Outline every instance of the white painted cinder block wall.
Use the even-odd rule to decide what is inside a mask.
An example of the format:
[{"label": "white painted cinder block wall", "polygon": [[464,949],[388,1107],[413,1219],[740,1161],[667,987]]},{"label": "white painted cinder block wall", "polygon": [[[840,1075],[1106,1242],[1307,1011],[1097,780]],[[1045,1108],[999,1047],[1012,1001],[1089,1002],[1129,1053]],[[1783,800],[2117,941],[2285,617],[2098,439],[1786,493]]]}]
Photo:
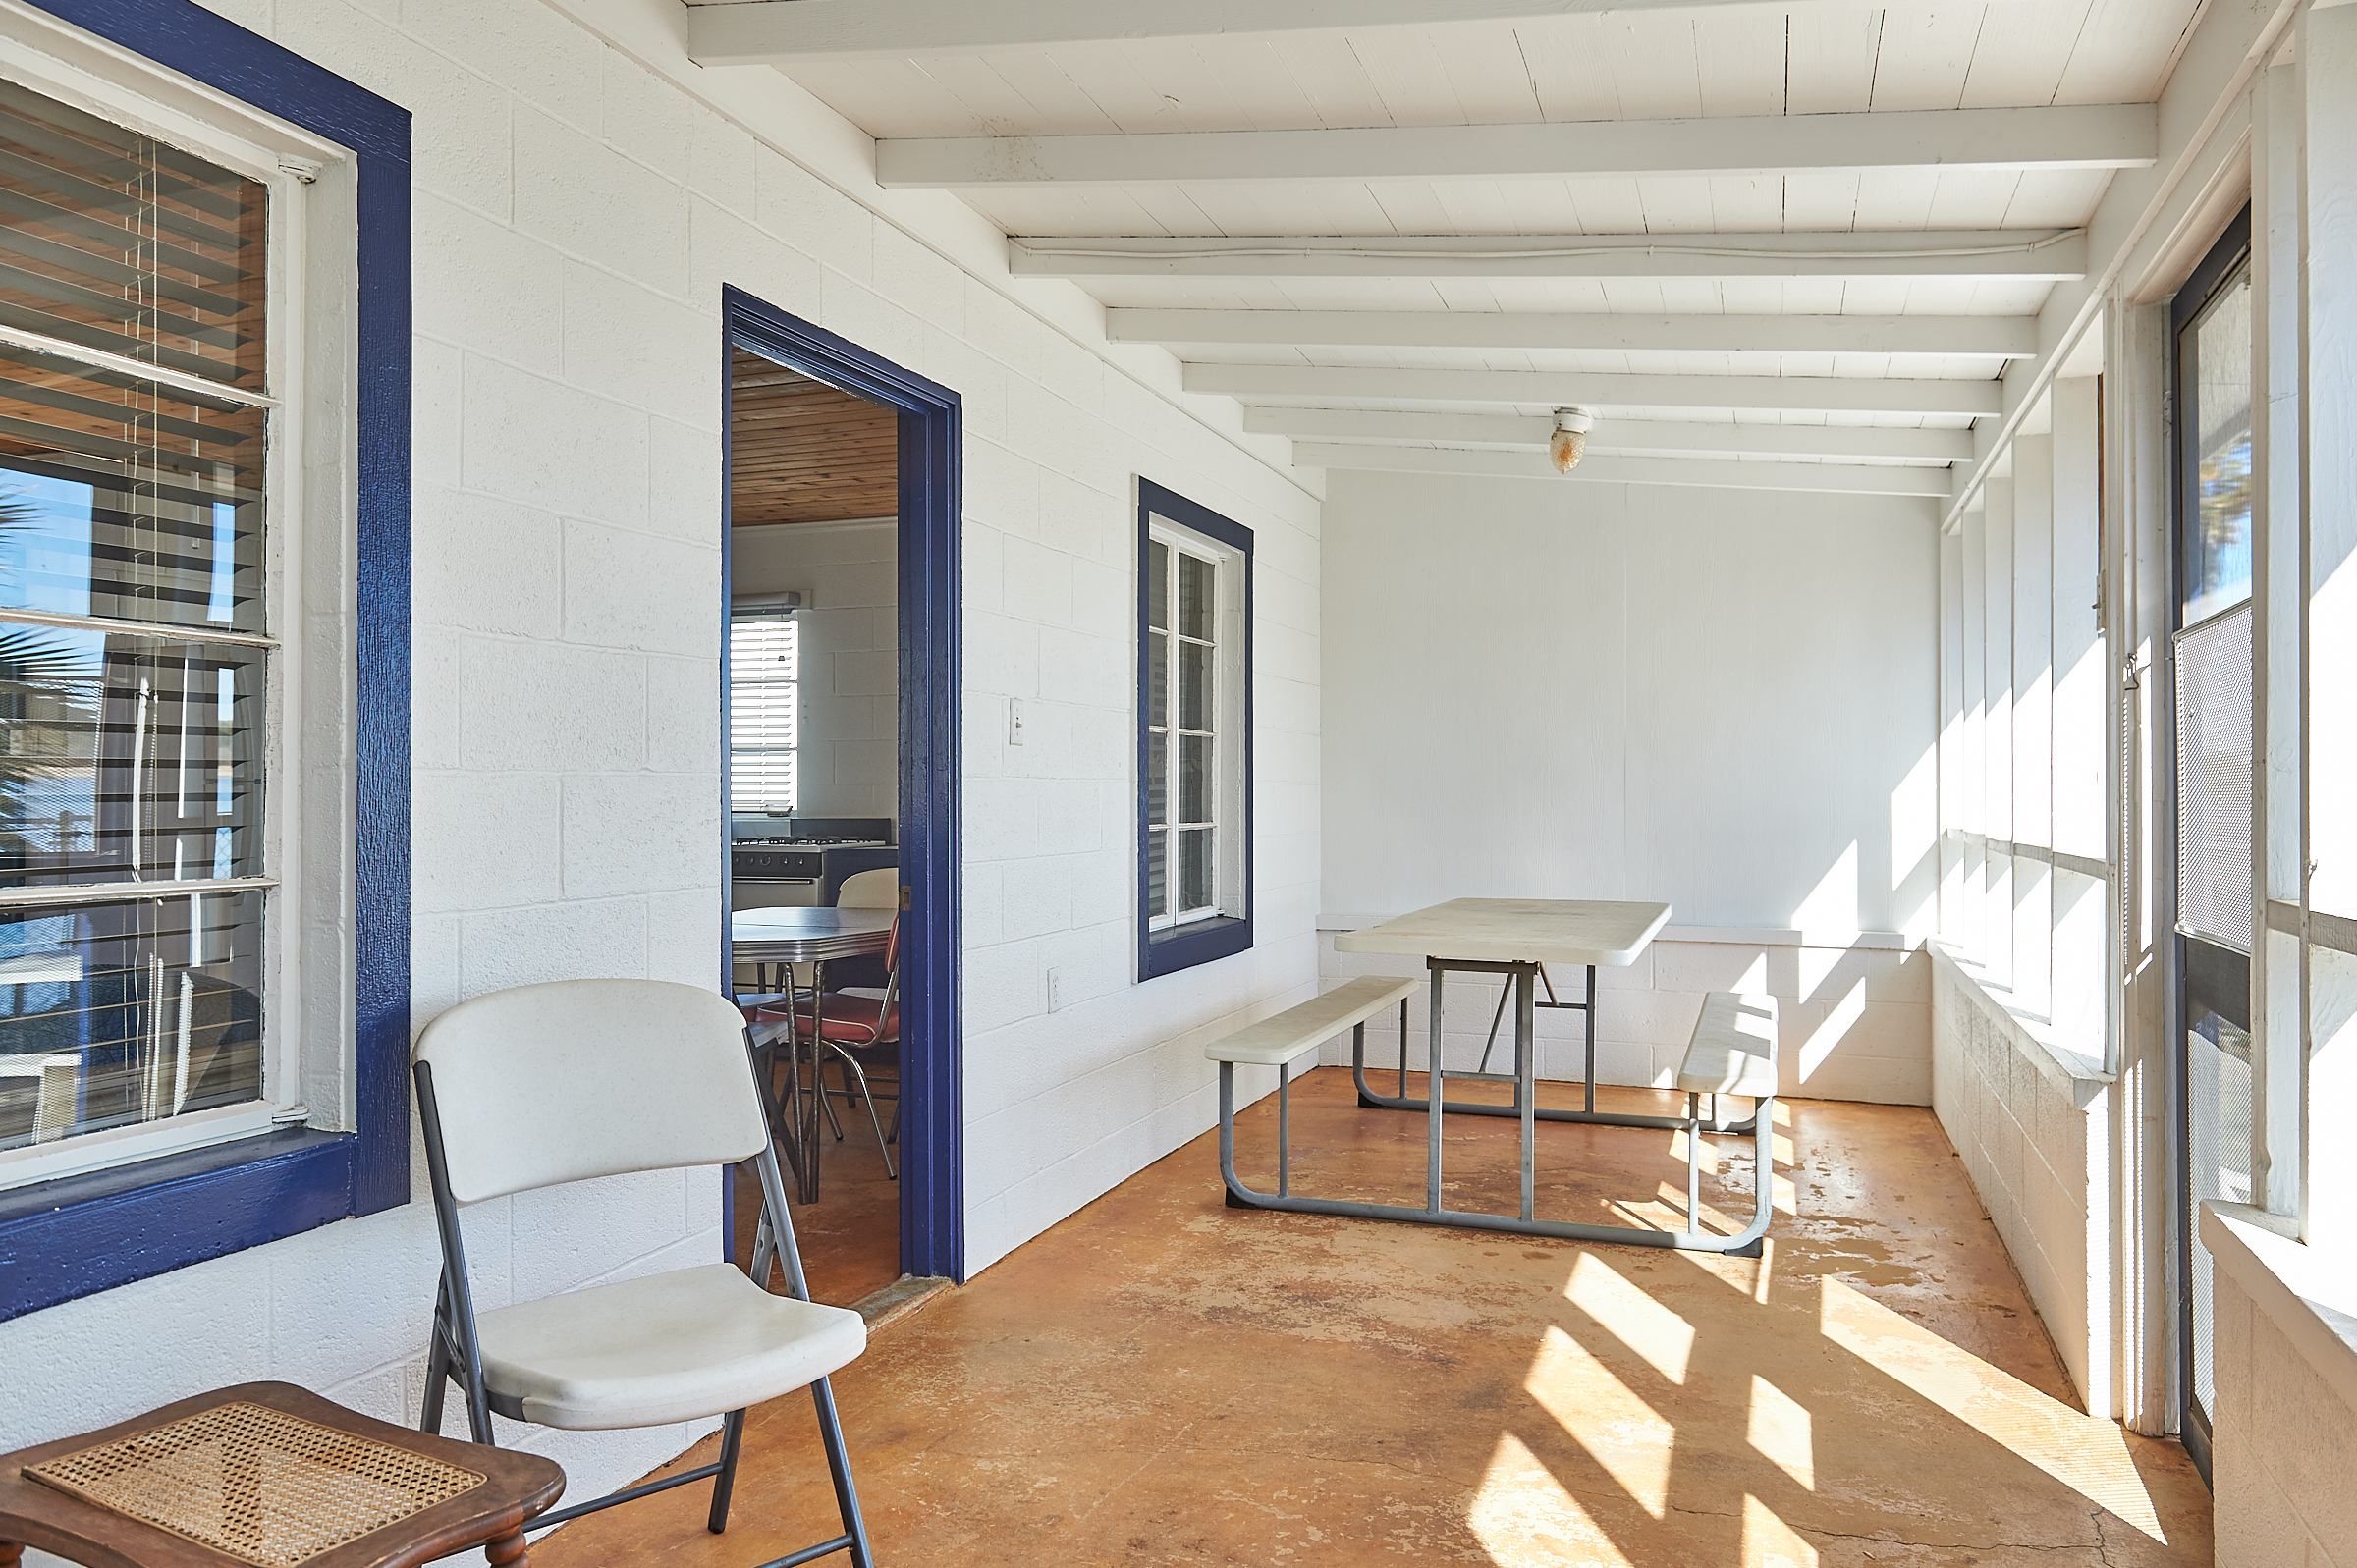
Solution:
[{"label": "white painted cinder block wall", "polygon": [[799,592],[804,608],[797,614],[799,677],[796,758],[798,810],[811,815],[898,818],[898,646],[897,520],[843,525],[803,524],[739,529],[730,587],[732,599],[782,591]]},{"label": "white painted cinder block wall", "polygon": [[[1599,1078],[1610,1083],[1665,1084],[1709,989],[1758,988],[1785,999],[1782,1046],[1788,1093],[1917,1105],[1930,1103],[1930,975],[1919,946],[1935,913],[1936,566],[1934,523],[1919,502],[1895,499],[1337,471],[1331,479],[1324,534],[1324,915],[1330,933],[1460,895],[1629,898],[1670,902],[1672,926],[1636,966],[1600,972]],[[1460,982],[1445,1027],[1450,1059],[1478,1057],[1496,989]],[[1578,1076],[1578,1014],[1541,1013],[1542,1075]],[[1333,953],[1330,936],[1321,946],[1327,976],[1371,972],[1366,959]],[[1428,1026],[1411,1008],[1411,1041]]]},{"label": "white painted cinder block wall", "polygon": [[[1181,398],[1166,355],[1105,350],[1093,310],[1064,286],[1010,285],[995,237],[955,203],[897,200],[861,180],[866,139],[772,71],[695,72],[652,0],[580,4],[635,60],[540,0],[222,0],[227,16],[415,112],[415,1023],[473,993],[582,974],[713,982],[719,961],[720,286],[730,282],[962,393],[965,407],[967,1262],[977,1270],[1213,1122],[1216,1091],[1197,1037],[1309,995],[1315,984],[1319,500]],[[437,1257],[417,1160],[418,1202],[0,1324],[0,1449],[89,1428],[209,1385],[286,1378],[393,1420],[414,1412]],[[1130,978],[1131,475],[1142,472],[1257,530],[1260,946],[1250,954],[1139,987]],[[719,1185],[710,1175],[641,1177],[481,1206],[468,1219],[479,1302],[489,1305],[718,1255]],[[690,1430],[532,1435],[589,1495],[684,1448]],[[1001,746],[1007,697],[1030,704],[1028,747]],[[1046,1015],[1044,970],[1062,966],[1067,1003]],[[726,117],[676,84],[692,79],[732,108]]]}]

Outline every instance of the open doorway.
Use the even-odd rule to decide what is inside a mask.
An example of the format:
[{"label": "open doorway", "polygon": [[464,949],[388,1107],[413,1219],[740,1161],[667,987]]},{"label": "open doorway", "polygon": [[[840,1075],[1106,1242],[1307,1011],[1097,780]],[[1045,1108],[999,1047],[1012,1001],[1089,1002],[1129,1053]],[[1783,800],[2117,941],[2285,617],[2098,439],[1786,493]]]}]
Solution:
[{"label": "open doorway", "polygon": [[[956,945],[957,755],[954,714],[957,674],[955,397],[731,290],[727,370],[726,776],[729,787],[727,981],[772,1045],[772,1084],[795,1221],[813,1299],[849,1307],[892,1289],[904,1275],[962,1277]],[[743,1171],[730,1196],[732,1256],[748,1259],[758,1195]]]}]

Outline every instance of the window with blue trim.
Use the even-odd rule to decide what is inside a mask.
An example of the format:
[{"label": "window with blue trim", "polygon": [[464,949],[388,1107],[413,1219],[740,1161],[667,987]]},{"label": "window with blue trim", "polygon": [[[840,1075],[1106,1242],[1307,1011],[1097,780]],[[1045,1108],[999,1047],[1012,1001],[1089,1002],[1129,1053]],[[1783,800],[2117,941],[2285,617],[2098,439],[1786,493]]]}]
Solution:
[{"label": "window with blue trim", "polygon": [[[408,1200],[409,339],[409,114],[187,0],[36,0],[0,40],[0,1319]],[[131,53],[92,51],[91,33]]]},{"label": "window with blue trim", "polygon": [[1138,882],[1140,976],[1148,978],[1242,951],[1252,945],[1251,530],[1157,485],[1139,481]]}]

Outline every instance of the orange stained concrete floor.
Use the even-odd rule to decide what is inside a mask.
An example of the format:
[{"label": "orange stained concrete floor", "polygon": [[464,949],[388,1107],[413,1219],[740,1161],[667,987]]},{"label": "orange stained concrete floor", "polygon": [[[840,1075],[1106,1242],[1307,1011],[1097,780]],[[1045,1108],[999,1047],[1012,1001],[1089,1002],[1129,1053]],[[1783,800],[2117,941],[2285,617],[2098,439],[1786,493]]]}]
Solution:
[{"label": "orange stained concrete floor", "polygon": [[[900,1278],[900,1184],[889,1177],[864,1103],[844,1104],[839,1098],[834,1107],[844,1137],[836,1140],[831,1127],[822,1127],[819,1201],[809,1205],[797,1201],[792,1168],[784,1168],[792,1214],[812,1300],[850,1307]],[[759,1208],[759,1179],[747,1168],[735,1171],[735,1262],[748,1268]],[[879,1120],[890,1129],[895,1104],[886,1097],[879,1103]],[[888,1096],[888,1081],[877,1085]],[[782,1275],[772,1284],[783,1290]]]},{"label": "orange stained concrete floor", "polygon": [[[1924,1109],[1805,1101],[1779,1106],[1778,1218],[1759,1262],[1224,1208],[1213,1134],[1198,1138],[949,1294],[880,1332],[835,1382],[880,1564],[1344,1564],[1379,1562],[1686,1565],[1983,1565],[1987,1568],[2141,1568],[2211,1563],[2209,1497],[2182,1449],[2079,1413],[2044,1329],[1934,1118]],[[604,1568],[615,1561],[747,1568],[838,1531],[806,1394],[754,1412],[728,1534],[703,1531],[704,1488],[687,1487],[568,1526],[533,1549],[538,1568]],[[1684,1189],[1680,1134],[1540,1123],[1541,1217],[1672,1223]],[[1356,1108],[1345,1069],[1319,1069],[1294,1087],[1295,1191],[1414,1201],[1422,1187],[1423,1118]],[[1448,1123],[1449,1203],[1511,1210],[1513,1122],[1460,1117]],[[1750,1141],[1727,1138],[1705,1213],[1748,1211]],[[1239,1117],[1244,1178],[1273,1189],[1274,1098]],[[1607,1107],[1670,1110],[1670,1095],[1607,1090]],[[1577,1087],[1543,1086],[1542,1103],[1568,1104]]]}]

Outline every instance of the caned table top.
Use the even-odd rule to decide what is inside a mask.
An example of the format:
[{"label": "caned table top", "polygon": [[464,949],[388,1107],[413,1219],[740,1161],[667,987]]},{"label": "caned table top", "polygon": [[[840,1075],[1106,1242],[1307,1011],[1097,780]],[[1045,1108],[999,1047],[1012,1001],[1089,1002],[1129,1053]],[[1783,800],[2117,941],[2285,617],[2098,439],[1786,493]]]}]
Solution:
[{"label": "caned table top", "polygon": [[1460,898],[1425,908],[1358,931],[1338,934],[1336,950],[1500,962],[1547,962],[1623,967],[1635,960],[1671,917],[1668,903],[1591,900]]}]

